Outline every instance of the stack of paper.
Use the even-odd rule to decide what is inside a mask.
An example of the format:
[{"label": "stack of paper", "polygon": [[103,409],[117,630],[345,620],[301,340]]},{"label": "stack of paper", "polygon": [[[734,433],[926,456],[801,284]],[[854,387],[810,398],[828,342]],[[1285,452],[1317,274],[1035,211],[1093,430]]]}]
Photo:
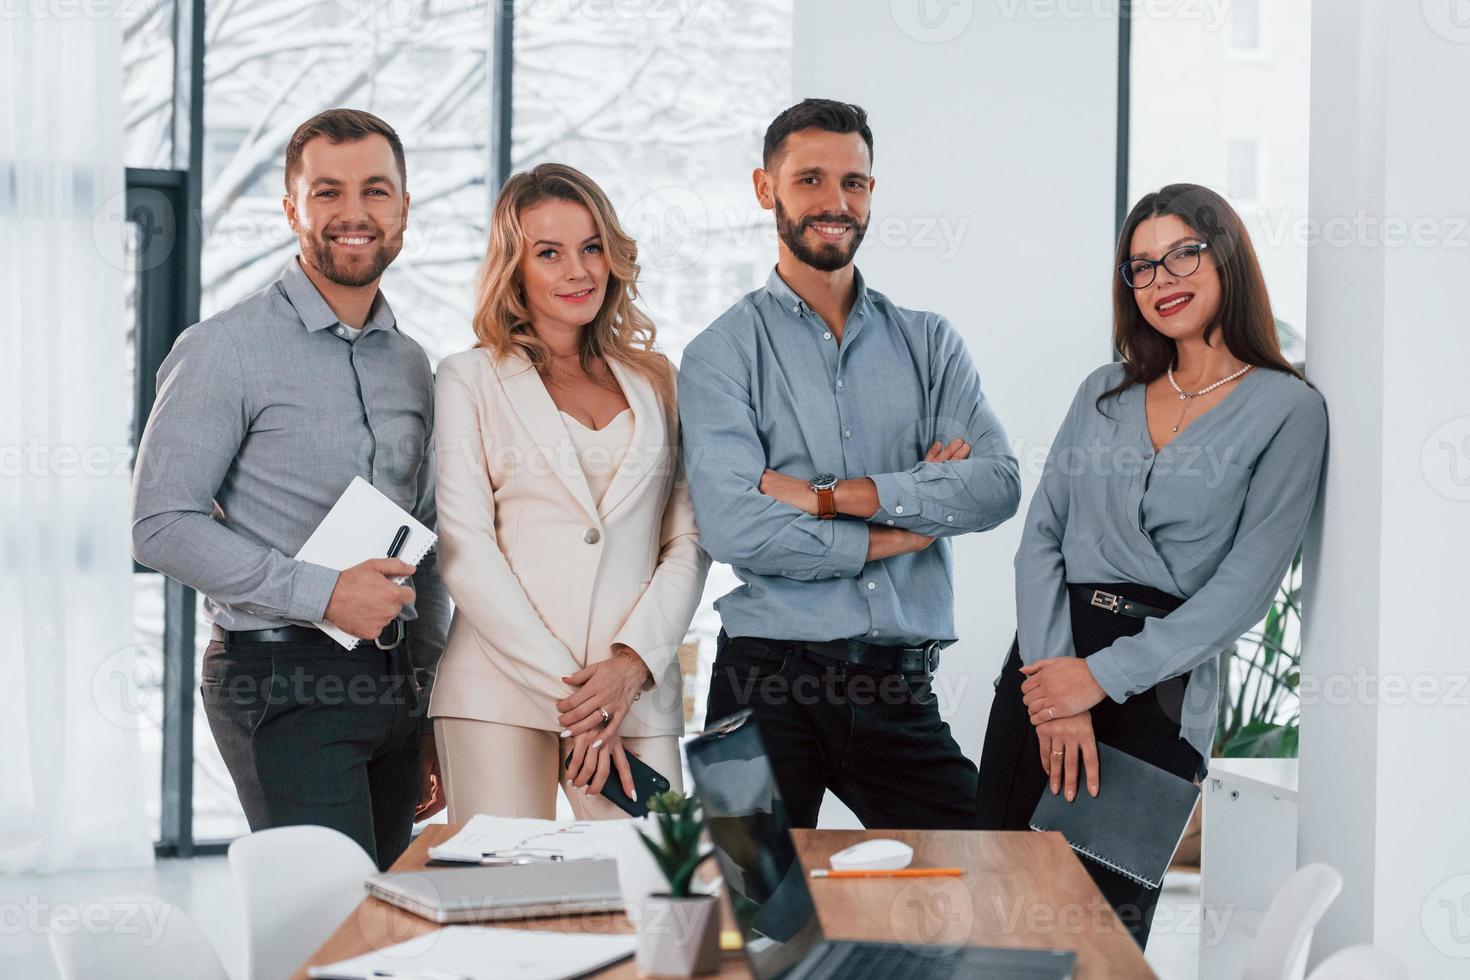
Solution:
[{"label": "stack of paper", "polygon": [[329,980],[372,980],[379,977],[432,978],[436,980],[563,980],[604,968],[633,954],[636,936],[550,932],[468,926],[450,926],[396,945],[337,963],[308,969],[309,976]]}]

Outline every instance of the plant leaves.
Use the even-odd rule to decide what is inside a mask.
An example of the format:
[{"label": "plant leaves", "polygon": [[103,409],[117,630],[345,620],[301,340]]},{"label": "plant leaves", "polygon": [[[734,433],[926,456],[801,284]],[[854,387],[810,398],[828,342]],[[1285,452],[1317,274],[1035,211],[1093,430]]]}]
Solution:
[{"label": "plant leaves", "polygon": [[1282,725],[1259,721],[1253,721],[1241,728],[1223,747],[1222,756],[1232,758],[1296,758],[1298,754],[1299,728],[1295,723]]}]

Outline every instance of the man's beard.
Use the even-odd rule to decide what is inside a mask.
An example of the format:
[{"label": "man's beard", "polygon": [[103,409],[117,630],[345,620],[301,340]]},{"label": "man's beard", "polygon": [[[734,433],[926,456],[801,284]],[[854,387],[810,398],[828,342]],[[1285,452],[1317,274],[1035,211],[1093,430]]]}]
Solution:
[{"label": "man's beard", "polygon": [[[860,223],[848,216],[821,214],[804,218],[794,224],[778,198],[775,199],[775,210],[778,233],[781,239],[800,261],[821,271],[830,272],[840,269],[851,263],[866,231],[867,222]],[[823,243],[815,247],[806,244],[803,236],[809,226],[817,223],[847,225],[853,229],[850,245],[845,249],[835,244]]]},{"label": "man's beard", "polygon": [[[359,232],[376,235],[377,246],[368,265],[359,272],[337,265],[326,230],[320,236],[308,237],[305,242],[310,251],[312,264],[329,280],[339,285],[350,287],[361,287],[373,282],[379,278],[401,251],[401,238],[391,244],[380,228],[373,227],[368,229],[353,229]],[[336,235],[350,235],[351,231],[335,229],[330,232]]]}]

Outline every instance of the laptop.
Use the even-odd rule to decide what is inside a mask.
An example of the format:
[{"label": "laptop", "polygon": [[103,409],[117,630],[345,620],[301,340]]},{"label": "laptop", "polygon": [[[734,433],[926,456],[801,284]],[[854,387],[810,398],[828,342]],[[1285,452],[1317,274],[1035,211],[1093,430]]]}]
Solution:
[{"label": "laptop", "polygon": [[747,710],[715,724],[685,745],[696,793],[724,879],[724,887],[743,939],[750,970],[755,980],[864,980],[942,980],[953,977],[983,977],[987,980],[1071,980],[1076,958],[1072,951],[834,940],[825,937],[790,832],[787,815],[755,722]]},{"label": "laptop", "polygon": [[527,918],[574,913],[622,911],[624,907],[615,858],[562,861],[537,861],[521,865],[430,868],[419,871],[381,873],[368,878],[364,885],[371,896],[441,924]]}]

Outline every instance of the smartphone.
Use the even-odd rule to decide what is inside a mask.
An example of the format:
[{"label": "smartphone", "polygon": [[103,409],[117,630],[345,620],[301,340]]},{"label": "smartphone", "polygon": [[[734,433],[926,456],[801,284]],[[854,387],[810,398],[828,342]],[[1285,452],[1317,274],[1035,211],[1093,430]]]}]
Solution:
[{"label": "smartphone", "polygon": [[[642,817],[649,812],[647,801],[652,795],[668,791],[670,787],[669,780],[630,752],[625,752],[636,791],[635,798],[630,800],[625,793],[616,766],[612,767],[600,795],[633,817]],[[569,751],[564,764],[569,767],[572,757]]]}]

